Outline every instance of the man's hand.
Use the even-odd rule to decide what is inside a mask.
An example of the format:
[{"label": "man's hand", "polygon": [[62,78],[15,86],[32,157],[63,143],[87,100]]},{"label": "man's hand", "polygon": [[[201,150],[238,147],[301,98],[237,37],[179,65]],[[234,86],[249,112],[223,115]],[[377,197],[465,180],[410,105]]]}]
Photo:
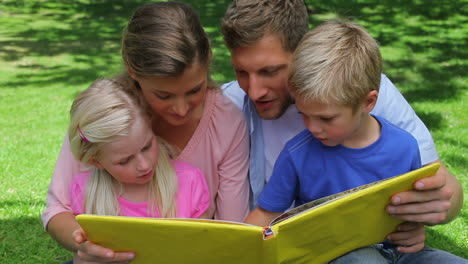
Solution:
[{"label": "man's hand", "polygon": [[413,253],[418,251],[424,248],[425,236],[425,227],[422,223],[406,222],[399,225],[396,231],[388,235],[387,239],[394,244],[398,245],[398,250],[403,253]]},{"label": "man's hand", "polygon": [[454,219],[458,214],[462,206],[462,197],[463,193],[460,185],[454,176],[450,174],[442,163],[436,175],[419,180],[414,185],[414,189],[409,191],[399,193],[392,196],[390,204],[386,209],[389,214],[394,217],[401,220],[422,223],[428,225],[434,225],[446,223]]}]

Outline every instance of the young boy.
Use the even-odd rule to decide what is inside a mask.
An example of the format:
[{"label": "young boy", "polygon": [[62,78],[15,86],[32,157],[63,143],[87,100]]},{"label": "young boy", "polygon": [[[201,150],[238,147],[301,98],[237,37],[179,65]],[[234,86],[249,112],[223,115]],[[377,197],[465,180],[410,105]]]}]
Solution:
[{"label": "young boy", "polygon": [[[335,20],[323,24],[305,35],[294,53],[292,66],[289,77],[290,90],[295,99],[297,109],[301,112],[306,129],[291,139],[280,154],[275,164],[272,177],[259,197],[258,206],[246,219],[248,223],[264,226],[288,208],[293,202],[298,206],[313,200],[365,184],[408,172],[420,168],[421,164],[417,142],[410,134],[380,117],[368,114],[376,104],[382,69],[381,55],[376,41],[362,28],[351,22]],[[375,258],[382,258],[368,263],[379,263],[386,260],[379,254],[374,254]]]}]

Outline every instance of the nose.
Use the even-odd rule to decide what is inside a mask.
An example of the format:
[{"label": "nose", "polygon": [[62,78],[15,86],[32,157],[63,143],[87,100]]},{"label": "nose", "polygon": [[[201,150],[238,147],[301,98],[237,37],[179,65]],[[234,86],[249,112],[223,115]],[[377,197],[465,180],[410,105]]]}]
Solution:
[{"label": "nose", "polygon": [[137,170],[142,172],[146,172],[150,170],[153,164],[152,164],[151,160],[147,155],[141,154],[137,156]]},{"label": "nose", "polygon": [[320,124],[317,122],[315,122],[305,121],[306,124],[305,125],[306,127],[312,134],[317,135],[322,132],[322,128]]},{"label": "nose", "polygon": [[266,95],[268,91],[268,89],[263,86],[263,83],[260,77],[254,75],[250,75],[252,76],[249,76],[248,87],[246,88],[248,96],[249,96],[251,100],[256,101],[260,99]]},{"label": "nose", "polygon": [[189,105],[186,101],[185,99],[177,99],[174,104],[173,107],[173,111],[178,115],[182,117],[184,117],[187,113],[189,109]]}]

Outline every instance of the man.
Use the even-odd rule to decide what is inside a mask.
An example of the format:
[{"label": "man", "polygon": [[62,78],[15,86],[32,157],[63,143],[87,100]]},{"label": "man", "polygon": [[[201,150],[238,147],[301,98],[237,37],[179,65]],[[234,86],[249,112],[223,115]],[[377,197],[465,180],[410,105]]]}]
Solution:
[{"label": "man", "polygon": [[[222,22],[222,31],[225,42],[231,52],[231,61],[236,73],[237,81],[225,84],[223,90],[244,112],[250,126],[251,146],[250,158],[251,204],[252,209],[257,203],[257,198],[270,176],[275,160],[286,142],[304,128],[301,118],[287,89],[288,68],[294,51],[302,37],[308,30],[308,15],[307,8],[302,0],[234,0],[226,12]],[[389,235],[390,240],[396,241],[414,237],[414,243],[400,250],[406,253],[416,252],[424,246],[424,224],[431,225],[447,223],[456,217],[462,207],[462,189],[455,177],[453,177],[442,164],[441,168],[435,176],[417,181],[414,186],[415,190],[400,193],[393,196],[387,210],[392,216],[407,222],[400,225],[399,231]],[[440,161],[439,160],[432,138],[428,130],[396,88],[386,76],[382,75],[379,100],[372,113],[382,116],[410,133],[417,139],[421,154],[422,165]],[[441,253],[450,254],[436,250]]]}]

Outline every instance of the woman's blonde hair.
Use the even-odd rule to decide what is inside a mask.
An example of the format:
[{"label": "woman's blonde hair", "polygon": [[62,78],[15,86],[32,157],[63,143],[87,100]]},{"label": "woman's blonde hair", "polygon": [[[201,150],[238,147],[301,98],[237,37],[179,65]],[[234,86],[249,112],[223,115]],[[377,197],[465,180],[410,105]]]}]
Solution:
[{"label": "woman's blonde hair", "polygon": [[[99,157],[102,147],[106,144],[112,142],[118,138],[128,136],[129,131],[137,118],[141,118],[151,126],[150,114],[148,108],[137,91],[125,87],[126,83],[119,79],[102,79],[94,82],[90,87],[79,94],[74,101],[70,111],[71,119],[68,131],[71,151],[76,159],[85,164],[91,165]],[[159,149],[158,163],[151,181],[149,191],[149,215],[155,215],[156,210],[159,210],[161,217],[176,217],[176,204],[175,199],[177,191],[177,180],[174,169],[170,161],[171,148],[161,139],[156,138]],[[92,171],[87,184],[83,208],[85,213],[104,215],[119,215],[120,211],[117,198],[122,187],[107,171],[92,167]]]},{"label": "woman's blonde hair", "polygon": [[379,89],[382,70],[382,60],[378,44],[363,28],[352,22],[344,20],[332,20],[320,25],[304,36],[294,53],[289,76],[289,87],[295,94],[305,100],[315,100],[321,102],[350,106],[356,108],[370,91]]}]

